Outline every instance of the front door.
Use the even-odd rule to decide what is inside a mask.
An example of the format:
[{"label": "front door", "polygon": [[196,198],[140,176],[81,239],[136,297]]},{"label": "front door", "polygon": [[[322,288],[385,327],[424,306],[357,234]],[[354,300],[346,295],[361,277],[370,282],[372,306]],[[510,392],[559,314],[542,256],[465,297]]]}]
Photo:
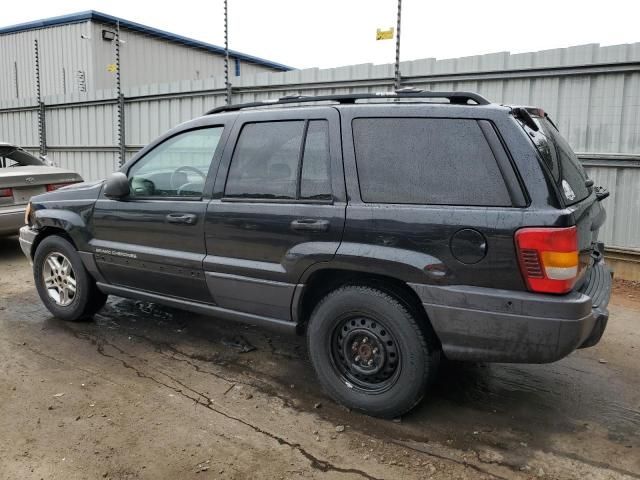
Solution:
[{"label": "front door", "polygon": [[221,307],[281,320],[291,320],[291,302],[296,286],[304,271],[315,263],[330,260],[335,255],[342,236],[346,209],[339,131],[339,116],[336,109],[329,107],[313,107],[292,111],[248,112],[238,117],[222,160],[214,191],[214,198],[208,206],[205,228],[207,254],[204,264],[206,280],[214,300]]},{"label": "front door", "polygon": [[90,243],[93,247],[98,268],[108,282],[114,285],[199,301],[209,301],[210,297],[203,277],[202,262],[205,255],[204,220],[208,198],[205,185],[212,183],[210,172],[215,172],[215,153],[224,130],[224,126],[213,126],[180,132],[160,142],[126,169],[131,189],[129,197],[115,201],[102,196],[96,203],[93,218],[93,238]]}]

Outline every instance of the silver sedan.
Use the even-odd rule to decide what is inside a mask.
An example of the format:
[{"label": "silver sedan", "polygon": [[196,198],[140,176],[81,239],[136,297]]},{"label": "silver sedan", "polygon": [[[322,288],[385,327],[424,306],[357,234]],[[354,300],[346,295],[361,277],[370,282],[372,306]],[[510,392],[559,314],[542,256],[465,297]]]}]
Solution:
[{"label": "silver sedan", "polygon": [[19,229],[24,223],[24,217],[26,206],[32,196],[54,190],[70,184],[84,181],[80,175],[72,171],[48,165],[47,162],[12,144],[0,142],[0,236],[17,234]]}]

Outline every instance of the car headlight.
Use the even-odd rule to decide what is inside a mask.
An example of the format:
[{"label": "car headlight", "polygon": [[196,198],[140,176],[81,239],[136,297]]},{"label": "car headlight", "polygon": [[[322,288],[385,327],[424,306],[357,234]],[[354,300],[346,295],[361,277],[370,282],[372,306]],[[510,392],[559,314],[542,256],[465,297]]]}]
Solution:
[{"label": "car headlight", "polygon": [[30,225],[30,218],[32,207],[31,202],[29,202],[26,207],[25,212],[24,220],[26,225]]}]

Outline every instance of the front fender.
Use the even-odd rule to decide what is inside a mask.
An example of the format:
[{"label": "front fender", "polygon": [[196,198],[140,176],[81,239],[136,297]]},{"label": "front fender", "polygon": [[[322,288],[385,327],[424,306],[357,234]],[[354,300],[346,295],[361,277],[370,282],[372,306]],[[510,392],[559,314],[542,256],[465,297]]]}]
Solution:
[{"label": "front fender", "polygon": [[67,210],[52,208],[40,208],[35,210],[32,216],[32,226],[39,231],[45,231],[50,228],[64,231],[72,240],[79,251],[87,251],[90,237],[86,222],[83,217],[83,211]]}]

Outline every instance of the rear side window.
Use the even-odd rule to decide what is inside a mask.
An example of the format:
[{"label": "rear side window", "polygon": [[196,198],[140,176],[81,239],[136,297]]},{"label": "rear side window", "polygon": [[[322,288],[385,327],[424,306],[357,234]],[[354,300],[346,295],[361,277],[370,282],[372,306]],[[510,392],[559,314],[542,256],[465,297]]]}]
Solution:
[{"label": "rear side window", "polygon": [[547,118],[533,117],[540,127],[540,131],[532,136],[534,143],[547,166],[554,181],[562,193],[566,204],[570,205],[585,199],[590,193],[586,184],[587,176],[578,158],[568,143],[555,127]]},{"label": "rear side window", "polygon": [[366,202],[380,203],[488,206],[511,206],[510,196],[494,156],[477,122],[471,119],[395,118],[361,118],[353,120],[353,131],[357,166],[362,199]]},{"label": "rear side window", "polygon": [[225,197],[255,198],[294,200],[331,200],[330,166],[328,124],[327,120],[313,120],[307,121],[290,121],[248,123],[242,129],[233,155],[225,189]]}]

